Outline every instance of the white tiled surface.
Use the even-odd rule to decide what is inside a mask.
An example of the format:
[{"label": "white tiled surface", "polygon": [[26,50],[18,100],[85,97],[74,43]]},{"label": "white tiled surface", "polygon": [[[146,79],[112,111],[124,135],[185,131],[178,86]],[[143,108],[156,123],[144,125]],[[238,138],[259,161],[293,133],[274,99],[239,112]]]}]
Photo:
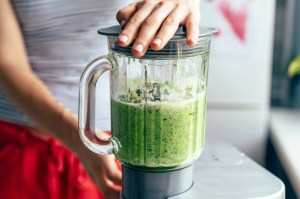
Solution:
[{"label": "white tiled surface", "polygon": [[227,107],[223,106],[223,108],[212,105],[208,103],[207,115],[206,130],[206,138],[213,140],[221,140],[230,144],[236,147],[254,160],[260,164],[264,164],[265,151],[265,147],[267,132],[267,127],[269,115],[269,108],[264,108],[258,109],[251,107],[242,106],[239,108],[236,104]]}]

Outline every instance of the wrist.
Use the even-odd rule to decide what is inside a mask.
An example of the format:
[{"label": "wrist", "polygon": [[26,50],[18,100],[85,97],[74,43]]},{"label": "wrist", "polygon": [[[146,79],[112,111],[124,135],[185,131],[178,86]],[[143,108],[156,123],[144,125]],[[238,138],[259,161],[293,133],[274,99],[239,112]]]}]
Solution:
[{"label": "wrist", "polygon": [[75,153],[77,153],[79,149],[77,149],[83,146],[83,144],[80,138],[78,130],[78,121],[77,116],[76,116],[68,110],[64,109],[61,114],[57,119],[58,119],[57,123],[60,124],[55,127],[59,127],[57,129],[53,129],[53,131],[57,131],[56,132],[54,136],[58,138],[66,147]]}]

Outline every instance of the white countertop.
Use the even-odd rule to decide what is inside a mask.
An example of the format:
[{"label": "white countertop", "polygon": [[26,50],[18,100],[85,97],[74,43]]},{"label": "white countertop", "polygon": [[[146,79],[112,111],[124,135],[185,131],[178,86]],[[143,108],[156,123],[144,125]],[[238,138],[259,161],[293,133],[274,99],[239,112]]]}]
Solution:
[{"label": "white countertop", "polygon": [[223,142],[211,141],[207,141],[203,152],[198,161],[195,162],[194,167],[194,183],[190,190],[176,196],[170,197],[167,199],[197,199],[201,198],[208,199],[251,199],[285,199],[285,187],[281,180],[276,177],[261,166],[256,163],[234,147]]},{"label": "white countertop", "polygon": [[281,161],[293,186],[298,197],[300,198],[300,110],[286,109],[272,109],[271,112],[270,126],[271,130],[271,138],[274,145],[275,149],[278,154]]}]

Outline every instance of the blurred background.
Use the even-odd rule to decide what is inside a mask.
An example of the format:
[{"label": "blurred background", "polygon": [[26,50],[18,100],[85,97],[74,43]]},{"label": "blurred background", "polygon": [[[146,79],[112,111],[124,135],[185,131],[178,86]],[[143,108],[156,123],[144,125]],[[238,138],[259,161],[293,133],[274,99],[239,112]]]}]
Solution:
[{"label": "blurred background", "polygon": [[300,52],[300,0],[202,0],[201,7],[201,26],[216,26],[220,31],[212,41],[211,59],[209,72],[207,126],[206,135],[208,139],[216,139],[230,143],[283,180],[286,186],[286,198],[300,198],[300,143],[300,96],[300,77],[299,73],[300,69],[300,58],[296,59]]}]

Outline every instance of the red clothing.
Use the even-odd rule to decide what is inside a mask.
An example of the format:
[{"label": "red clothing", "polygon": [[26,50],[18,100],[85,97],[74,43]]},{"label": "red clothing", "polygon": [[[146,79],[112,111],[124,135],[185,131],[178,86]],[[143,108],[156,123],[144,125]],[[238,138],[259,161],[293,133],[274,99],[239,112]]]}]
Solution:
[{"label": "red clothing", "polygon": [[0,121],[0,198],[6,199],[31,199],[35,198],[40,199],[103,199],[103,196],[89,178],[83,168],[78,159],[72,152],[67,149],[57,140],[53,138],[41,138],[33,135],[29,129],[10,123]]}]

